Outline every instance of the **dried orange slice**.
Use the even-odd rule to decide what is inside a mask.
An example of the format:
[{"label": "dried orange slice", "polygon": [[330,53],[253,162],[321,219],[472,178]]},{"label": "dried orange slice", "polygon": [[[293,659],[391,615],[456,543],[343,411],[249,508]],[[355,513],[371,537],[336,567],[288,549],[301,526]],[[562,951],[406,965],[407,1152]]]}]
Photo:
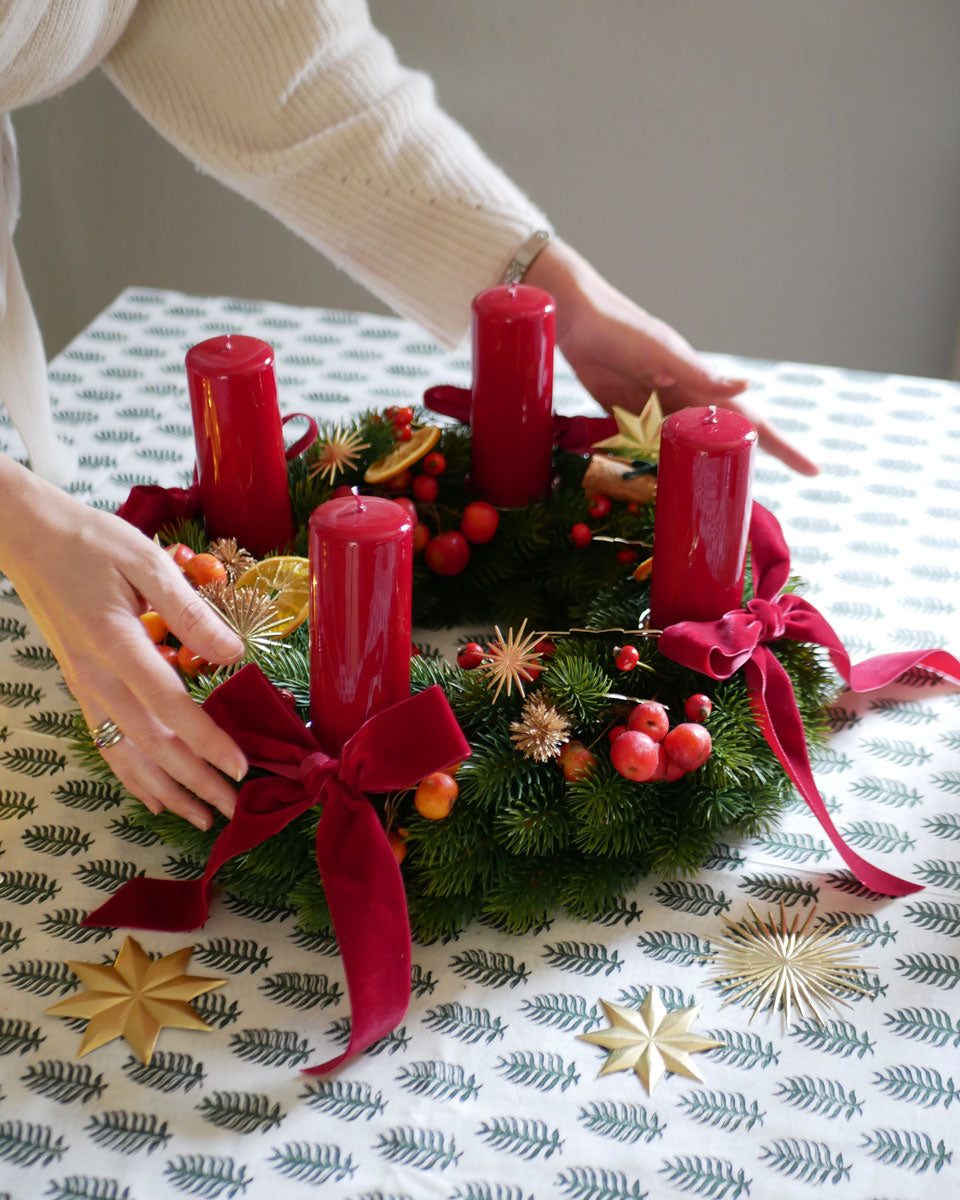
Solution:
[{"label": "dried orange slice", "polygon": [[399,443],[385,456],[371,464],[364,473],[364,480],[368,483],[381,483],[399,474],[428,453],[439,440],[441,431],[439,427],[426,425],[415,429],[409,441]]},{"label": "dried orange slice", "polygon": [[276,636],[283,637],[294,631],[308,618],[310,573],[308,559],[294,556],[279,556],[260,561],[243,573],[234,585],[238,591],[252,586],[271,600],[277,609],[280,622],[275,629]]}]

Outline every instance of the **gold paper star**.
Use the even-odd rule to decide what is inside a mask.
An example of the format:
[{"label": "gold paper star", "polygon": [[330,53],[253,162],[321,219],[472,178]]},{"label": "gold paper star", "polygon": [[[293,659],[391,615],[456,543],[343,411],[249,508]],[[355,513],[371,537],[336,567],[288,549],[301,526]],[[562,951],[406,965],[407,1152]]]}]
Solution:
[{"label": "gold paper star", "polygon": [[608,1049],[610,1053],[599,1074],[604,1075],[624,1070],[634,1069],[650,1095],[666,1071],[678,1073],[702,1082],[703,1078],[690,1058],[691,1054],[720,1046],[719,1042],[688,1032],[701,1011],[698,1006],[667,1012],[657,989],[649,988],[639,1009],[635,1011],[601,1000],[601,1004],[611,1024],[606,1030],[578,1035],[581,1039]]},{"label": "gold paper star", "polygon": [[852,980],[864,969],[854,961],[852,948],[836,932],[824,927],[806,932],[816,909],[812,907],[800,929],[798,914],[789,927],[781,901],[779,924],[773,913],[768,913],[766,921],[761,920],[750,905],[753,921],[745,918],[735,924],[725,917],[730,934],[714,940],[714,956],[721,969],[712,979],[723,993],[731,993],[723,1003],[756,999],[750,1020],[764,1007],[783,1010],[785,1022],[789,1024],[791,1007],[795,1006],[801,1016],[805,1009],[816,1021],[823,1023],[816,1003],[848,1004],[837,992],[841,990],[867,993]]},{"label": "gold paper star", "polygon": [[613,406],[613,414],[617,423],[618,433],[594,444],[594,449],[602,450],[629,460],[639,459],[649,462],[656,462],[659,456],[660,430],[664,417],[657,393],[653,391],[640,414],[630,412],[618,406]]},{"label": "gold paper star", "polygon": [[361,441],[361,436],[355,431],[345,431],[339,424],[331,432],[316,443],[316,454],[308,470],[308,474],[311,478],[319,474],[322,480],[325,476],[331,485],[338,474],[354,467],[362,450],[369,448],[369,444]]},{"label": "gold paper star", "polygon": [[186,1001],[224,984],[225,980],[183,974],[194,948],[186,947],[152,961],[136,940],[127,936],[113,964],[68,961],[68,965],[88,990],[67,998],[44,1011],[51,1014],[89,1020],[77,1054],[78,1058],[122,1036],[145,1065],[149,1064],[159,1032],[165,1027],[206,1030],[210,1028]]},{"label": "gold paper star", "polygon": [[488,686],[495,684],[494,704],[505,687],[508,698],[514,685],[524,697],[523,681],[532,682],[539,674],[541,667],[540,654],[531,651],[543,635],[536,633],[525,634],[527,620],[525,617],[517,634],[510,628],[505,639],[498,626],[494,626],[497,641],[487,645],[485,658],[478,669],[486,673]]}]

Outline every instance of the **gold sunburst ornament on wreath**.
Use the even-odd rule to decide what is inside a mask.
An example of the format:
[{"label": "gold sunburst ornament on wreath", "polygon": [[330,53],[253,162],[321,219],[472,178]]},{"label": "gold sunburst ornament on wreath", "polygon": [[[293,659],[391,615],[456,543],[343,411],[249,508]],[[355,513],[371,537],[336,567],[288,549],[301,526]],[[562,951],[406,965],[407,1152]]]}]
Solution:
[{"label": "gold sunburst ornament on wreath", "polygon": [[764,1008],[783,1011],[785,1024],[789,1024],[792,1007],[802,1016],[806,1012],[819,1023],[824,1023],[817,1004],[848,1006],[840,992],[867,993],[855,980],[862,977],[864,968],[855,961],[853,949],[835,931],[822,927],[809,929],[816,907],[812,908],[801,927],[797,914],[789,924],[781,901],[779,919],[771,912],[764,921],[749,905],[751,916],[734,923],[725,918],[729,933],[714,940],[714,958],[718,969],[711,979],[725,996],[724,1005],[738,1001],[754,1002],[750,1020]]},{"label": "gold sunburst ornament on wreath", "polygon": [[484,658],[478,669],[485,674],[488,686],[495,689],[493,698],[495,703],[505,686],[507,697],[511,695],[514,687],[524,696],[523,682],[531,682],[537,678],[541,668],[541,655],[533,649],[544,635],[537,633],[526,633],[527,618],[523,619],[517,634],[510,628],[505,639],[499,627],[495,626],[496,641],[488,644]]},{"label": "gold sunburst ornament on wreath", "polygon": [[338,425],[328,434],[320,438],[315,445],[315,455],[307,473],[311,478],[318,475],[332,485],[338,473],[344,473],[355,466],[361,451],[369,448],[369,444],[361,440],[361,436],[355,431],[347,431]]}]

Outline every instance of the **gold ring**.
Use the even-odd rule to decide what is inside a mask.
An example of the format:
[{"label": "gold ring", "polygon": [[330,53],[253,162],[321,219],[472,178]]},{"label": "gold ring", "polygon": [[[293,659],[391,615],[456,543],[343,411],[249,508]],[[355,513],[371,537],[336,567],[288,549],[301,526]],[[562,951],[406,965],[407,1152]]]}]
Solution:
[{"label": "gold ring", "polygon": [[119,743],[125,736],[113,720],[108,719],[90,731],[94,744],[98,750],[102,751]]}]

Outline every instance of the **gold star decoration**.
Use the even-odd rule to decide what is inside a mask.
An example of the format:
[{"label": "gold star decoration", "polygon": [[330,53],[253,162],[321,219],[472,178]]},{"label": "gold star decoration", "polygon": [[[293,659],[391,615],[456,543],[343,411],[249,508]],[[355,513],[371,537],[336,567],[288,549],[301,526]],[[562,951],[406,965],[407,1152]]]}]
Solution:
[{"label": "gold star decoration", "polygon": [[257,561],[245,548],[239,546],[235,538],[220,538],[210,544],[209,552],[222,562],[227,572],[228,580],[231,584]]},{"label": "gold star decoration", "polygon": [[532,650],[542,636],[537,633],[525,634],[527,620],[525,617],[516,636],[511,627],[505,639],[499,627],[495,626],[496,642],[488,644],[484,659],[478,669],[486,674],[488,687],[496,686],[493,699],[495,704],[504,686],[509,697],[514,686],[524,696],[523,681],[532,682],[539,674],[541,667],[541,655]]},{"label": "gold star decoration", "polygon": [[369,448],[369,444],[361,441],[361,435],[354,431],[345,431],[339,424],[328,434],[317,441],[308,474],[312,478],[317,475],[332,485],[338,474],[354,467],[362,450]]},{"label": "gold star decoration", "polygon": [[630,461],[637,459],[655,463],[659,457],[660,431],[664,416],[657,394],[653,392],[639,414],[630,412],[618,406],[613,406],[613,414],[617,423],[618,433],[594,444],[594,449],[602,450]]},{"label": "gold star decoration", "polygon": [[519,721],[511,723],[511,740],[526,758],[541,762],[546,762],[556,757],[562,745],[569,738],[570,724],[569,719],[538,695],[526,697]]},{"label": "gold star decoration", "polygon": [[68,961],[68,965],[86,987],[86,991],[63,1000],[44,1011],[54,1015],[87,1019],[88,1024],[77,1054],[78,1058],[122,1036],[145,1065],[149,1064],[160,1031],[164,1028],[206,1030],[210,1028],[186,1001],[222,985],[226,980],[184,974],[194,947],[185,947],[155,960],[151,959],[136,940],[127,936],[113,964]]},{"label": "gold star decoration", "polygon": [[847,1005],[839,991],[866,993],[854,980],[864,971],[854,960],[854,951],[836,932],[824,927],[807,931],[817,908],[812,907],[801,927],[798,914],[789,925],[781,902],[779,920],[770,912],[764,922],[750,905],[751,920],[743,917],[738,923],[725,918],[730,933],[714,940],[714,958],[720,970],[711,979],[727,997],[724,1004],[742,1000],[754,1003],[750,1020],[765,1007],[783,1011],[785,1023],[789,1025],[792,1006],[802,1016],[805,1010],[822,1025],[818,1003]]},{"label": "gold star decoration", "polygon": [[611,1051],[599,1072],[600,1076],[633,1068],[650,1095],[666,1072],[677,1073],[702,1082],[703,1078],[690,1056],[694,1053],[718,1047],[723,1043],[691,1033],[690,1028],[700,1013],[700,1005],[668,1012],[656,988],[650,988],[636,1011],[602,1000],[601,1005],[611,1024],[607,1029],[578,1035],[582,1039]]},{"label": "gold star decoration", "polygon": [[244,643],[244,654],[241,660],[220,669],[227,675],[240,668],[250,656],[251,651],[267,649],[281,637],[285,619],[268,595],[251,586],[236,590],[231,584],[214,583],[201,586],[197,592],[213,606],[226,623]]}]

